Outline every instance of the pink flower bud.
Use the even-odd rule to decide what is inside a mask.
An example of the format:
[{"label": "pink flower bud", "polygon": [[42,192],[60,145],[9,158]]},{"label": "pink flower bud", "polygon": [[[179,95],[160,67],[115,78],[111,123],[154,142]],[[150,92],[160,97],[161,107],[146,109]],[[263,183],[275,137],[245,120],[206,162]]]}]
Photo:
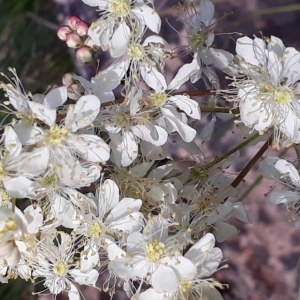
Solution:
[{"label": "pink flower bud", "polygon": [[89,24],[87,22],[83,21],[78,21],[80,22],[76,23],[76,29],[77,33],[81,36],[87,35],[87,34],[89,28]]},{"label": "pink flower bud", "polygon": [[76,57],[78,62],[85,64],[91,63],[92,62],[94,58],[94,54],[91,48],[87,47],[88,46],[84,46],[82,47],[76,51]]},{"label": "pink flower bud", "polygon": [[64,41],[66,40],[66,36],[67,34],[72,32],[72,30],[68,27],[70,26],[62,26],[58,29],[57,33],[58,37],[62,40]]},{"label": "pink flower bud", "polygon": [[73,33],[68,33],[66,36],[66,42],[68,46],[68,47],[73,48],[79,48],[83,45],[83,41],[81,37],[76,33],[72,32]]},{"label": "pink flower bud", "polygon": [[76,30],[76,24],[82,20],[78,17],[76,16],[72,16],[68,18],[68,23],[69,27],[73,30]]},{"label": "pink flower bud", "polygon": [[75,79],[74,81],[73,76],[75,74],[71,73],[67,73],[62,77],[62,81],[64,85],[68,87],[74,83],[75,83]]}]

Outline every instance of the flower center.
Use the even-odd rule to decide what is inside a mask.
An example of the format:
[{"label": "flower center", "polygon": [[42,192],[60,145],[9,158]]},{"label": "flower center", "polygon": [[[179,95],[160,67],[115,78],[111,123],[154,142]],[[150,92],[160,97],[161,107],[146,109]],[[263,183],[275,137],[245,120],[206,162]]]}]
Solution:
[{"label": "flower center", "polygon": [[151,93],[150,96],[150,98],[153,104],[154,105],[158,107],[164,104],[166,99],[166,94],[164,93]]},{"label": "flower center", "polygon": [[103,225],[99,222],[95,222],[97,221],[93,222],[85,234],[87,236],[95,238],[99,238],[100,237],[102,232],[103,232]]},{"label": "flower center", "polygon": [[1,161],[0,163],[0,181],[1,181],[5,178],[6,178],[8,174],[6,170],[5,170],[3,165]]},{"label": "flower center", "polygon": [[14,231],[18,228],[17,227],[15,223],[15,220],[11,217],[9,217],[5,222],[5,223],[1,231],[0,232],[0,237],[4,235],[6,232],[10,231]]},{"label": "flower center", "polygon": [[69,132],[69,130],[65,127],[60,127],[57,125],[55,125],[51,127],[48,133],[44,136],[44,141],[46,144],[50,144],[56,146],[60,146],[62,145],[62,141],[66,139],[66,137]]},{"label": "flower center", "polygon": [[164,243],[155,240],[152,242],[146,243],[145,247],[146,253],[146,258],[151,262],[156,262],[160,259],[163,254],[165,246]]},{"label": "flower center", "polygon": [[186,294],[190,292],[192,288],[192,283],[191,281],[183,280],[181,282],[180,280],[179,286],[179,290],[181,295],[184,294]]},{"label": "flower center", "polygon": [[40,184],[44,187],[47,188],[57,188],[58,186],[57,181],[58,183],[58,177],[55,173],[49,172],[47,175],[42,178],[39,179]]},{"label": "flower center", "polygon": [[291,91],[288,88],[284,87],[276,90],[274,94],[274,100],[277,104],[286,105],[292,102],[293,100],[293,95]]},{"label": "flower center", "polygon": [[189,45],[194,49],[196,49],[204,45],[206,41],[207,37],[205,34],[201,34],[197,33],[196,34],[190,35],[189,38]]},{"label": "flower center", "polygon": [[109,8],[110,12],[114,14],[118,17],[125,17],[129,12],[130,8],[129,1],[127,0],[113,0],[110,5]]},{"label": "flower center", "polygon": [[57,261],[54,265],[54,273],[59,276],[65,276],[67,273],[68,269],[66,264],[64,263],[66,262],[61,261]]},{"label": "flower center", "polygon": [[2,206],[7,205],[9,202],[10,204],[10,202],[12,198],[5,190],[1,189],[0,192],[0,196],[2,200]]},{"label": "flower center", "polygon": [[129,117],[124,113],[120,113],[116,114],[114,121],[115,121],[115,125],[120,128],[125,128],[129,127],[130,123],[129,121]]},{"label": "flower center", "polygon": [[142,46],[138,44],[133,44],[128,47],[127,54],[131,60],[141,61],[143,59],[144,55],[144,50]]}]

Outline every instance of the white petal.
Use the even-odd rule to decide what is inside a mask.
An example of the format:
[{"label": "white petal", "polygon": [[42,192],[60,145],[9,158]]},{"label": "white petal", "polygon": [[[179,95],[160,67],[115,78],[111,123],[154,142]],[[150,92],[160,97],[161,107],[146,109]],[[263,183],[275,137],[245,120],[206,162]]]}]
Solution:
[{"label": "white petal", "polygon": [[55,124],[56,116],[56,109],[52,109],[42,104],[33,102],[28,102],[31,109],[38,119],[42,121],[46,124],[50,126],[52,126]]},{"label": "white petal", "polygon": [[4,138],[4,142],[5,150],[9,152],[9,155],[15,157],[19,155],[21,153],[22,149],[22,145],[15,131],[9,126],[8,125],[5,129],[3,136]]},{"label": "white petal", "polygon": [[138,152],[138,146],[135,137],[132,132],[127,132],[125,131],[120,134],[115,135],[111,134],[110,133],[111,141],[110,146],[111,144],[111,146],[114,159],[117,165],[128,166],[137,158]]},{"label": "white petal", "polygon": [[237,54],[241,56],[245,61],[253,65],[259,66],[259,62],[256,57],[253,47],[253,40],[248,37],[243,37],[238,39],[237,38],[236,46],[236,50]]},{"label": "white petal", "polygon": [[275,164],[275,168],[282,174],[291,178],[291,179],[295,185],[300,186],[300,177],[298,172],[296,168],[290,163],[283,159],[279,159]]},{"label": "white petal", "polygon": [[100,100],[96,96],[92,95],[85,95],[78,100],[75,105],[70,105],[65,119],[65,123],[66,127],[70,128],[74,132],[79,129],[84,128],[92,124],[95,119],[99,113],[100,109]]},{"label": "white petal", "polygon": [[84,251],[81,252],[80,261],[80,271],[84,273],[87,273],[97,266],[99,262],[99,258],[98,247],[94,244],[90,244],[92,245],[86,246],[84,247]]},{"label": "white petal", "polygon": [[130,30],[125,21],[124,21],[120,23],[119,23],[118,27],[115,30],[111,40],[110,54],[113,58],[117,58],[123,55],[127,50],[127,45],[129,41],[130,37]]},{"label": "white petal", "polygon": [[117,185],[113,180],[107,179],[106,179],[99,189],[98,191],[99,201],[99,216],[103,216],[113,208],[119,203],[119,189]]},{"label": "white petal", "polygon": [[67,90],[66,86],[64,86],[62,87],[56,88],[51,90],[45,97],[43,103],[46,106],[50,108],[55,109],[65,103],[68,97],[67,94]]},{"label": "white petal", "polygon": [[164,295],[165,295],[164,293],[160,293],[156,292],[153,288],[150,288],[145,291],[139,294],[138,299],[139,300],[164,300],[166,299]]},{"label": "white petal", "polygon": [[184,141],[189,142],[193,141],[196,135],[196,130],[190,127],[185,123],[181,121],[180,120],[179,114],[174,107],[170,106],[160,107],[164,117],[169,121],[174,128],[180,135]]},{"label": "white petal", "polygon": [[177,276],[175,271],[170,267],[162,265],[159,265],[154,271],[151,277],[150,282],[151,283],[154,290],[159,293],[168,292],[175,292],[178,288],[179,280]]},{"label": "white petal", "polygon": [[24,214],[26,218],[28,223],[28,227],[27,228],[28,232],[34,234],[38,232],[40,227],[43,225],[43,214],[42,210],[39,206],[35,205],[36,206],[30,205],[24,210]]},{"label": "white petal", "polygon": [[99,137],[95,135],[82,134],[77,136],[76,135],[70,136],[67,142],[69,144],[73,147],[74,147],[77,153],[84,159],[91,162],[104,162],[108,160],[110,156],[110,149],[108,145]]},{"label": "white petal", "polygon": [[199,104],[194,100],[190,99],[190,97],[183,95],[175,95],[177,96],[172,96],[168,97],[168,101],[170,101],[174,103],[179,109],[183,110],[186,114],[192,118],[199,120],[200,120],[201,116],[200,115],[200,111]]},{"label": "white petal", "polygon": [[209,26],[213,18],[214,14],[214,6],[210,0],[201,0],[200,3],[200,7],[201,21],[207,26]]},{"label": "white petal", "polygon": [[101,71],[93,78],[92,79],[92,83],[100,86],[102,91],[107,92],[111,91],[117,87],[120,83],[120,82],[125,75],[129,66],[130,60],[126,59],[125,60],[111,64],[105,69]]},{"label": "white petal", "polygon": [[80,284],[89,285],[95,286],[99,276],[99,274],[97,270],[91,270],[90,272],[86,273],[81,272],[78,270],[74,269],[69,271],[70,275],[74,278],[74,281]]},{"label": "white petal", "polygon": [[295,201],[299,201],[300,197],[300,194],[296,192],[290,191],[286,191],[280,192],[274,191],[270,193],[268,197],[269,202],[276,205],[280,204],[284,204],[288,205],[295,202]]},{"label": "white petal", "polygon": [[223,222],[218,222],[214,224],[214,232],[216,239],[218,242],[222,242],[235,235],[239,232],[238,231],[236,227],[230,224]]},{"label": "white petal", "polygon": [[173,79],[169,84],[167,88],[169,90],[179,89],[183,83],[184,84],[187,81],[194,75],[200,72],[200,68],[201,69],[197,61],[197,58],[194,58],[192,62],[188,64],[183,65],[178,71],[176,75]]},{"label": "white petal", "polygon": [[106,240],[107,245],[107,252],[109,260],[115,260],[117,258],[121,258],[126,256],[126,252],[123,250],[113,242],[109,240]]},{"label": "white petal", "polygon": [[150,7],[146,5],[140,5],[136,8],[133,8],[132,11],[142,19],[145,23],[148,28],[152,31],[158,34],[160,30],[161,25],[161,21],[159,16],[156,12],[155,10],[154,10]]},{"label": "white petal", "polygon": [[143,79],[147,85],[158,93],[166,90],[167,86],[166,81],[164,75],[157,70],[154,66],[146,64],[147,63],[141,63],[140,66],[141,75]]},{"label": "white petal", "polygon": [[133,212],[138,212],[142,204],[142,201],[138,199],[128,198],[123,198],[111,211],[104,222],[109,223],[119,219],[123,218],[128,215],[129,215]]},{"label": "white petal", "polygon": [[131,127],[132,132],[138,137],[143,140],[151,143],[157,146],[160,146],[166,143],[168,136],[168,134],[165,129],[162,128],[158,126],[154,125],[150,122],[144,121],[144,125],[136,125]]},{"label": "white petal", "polygon": [[27,178],[23,176],[19,176],[19,177],[12,178],[8,177],[2,180],[2,182],[7,192],[11,197],[18,198],[26,198],[28,193],[32,192],[34,186],[32,181]]}]

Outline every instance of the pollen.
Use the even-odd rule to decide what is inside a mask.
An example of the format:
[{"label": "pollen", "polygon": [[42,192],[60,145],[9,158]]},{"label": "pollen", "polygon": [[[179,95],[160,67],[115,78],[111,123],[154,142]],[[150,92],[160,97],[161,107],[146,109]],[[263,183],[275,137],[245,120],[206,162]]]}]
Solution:
[{"label": "pollen", "polygon": [[2,221],[0,226],[2,227],[1,231],[0,232],[0,237],[4,235],[6,232],[10,231],[14,231],[18,228],[17,227],[15,223],[15,220],[13,218],[9,217],[5,222]]},{"label": "pollen", "polygon": [[144,51],[143,47],[139,44],[133,44],[128,47],[127,55],[133,60],[140,61],[143,59],[144,55]]},{"label": "pollen", "polygon": [[277,104],[286,105],[292,102],[293,100],[293,95],[291,91],[288,88],[284,87],[283,88],[277,89],[274,94],[274,100]]},{"label": "pollen", "polygon": [[179,286],[179,290],[181,295],[186,294],[190,292],[192,288],[192,283],[191,281],[183,280],[181,282],[180,280]]},{"label": "pollen", "polygon": [[45,176],[44,177],[39,179],[40,184],[44,187],[47,188],[56,188],[58,187],[58,183],[57,183],[59,178],[58,177],[56,174],[51,172],[52,173],[49,173]]},{"label": "pollen", "polygon": [[55,125],[51,127],[48,133],[44,136],[44,141],[47,145],[48,144],[56,146],[61,146],[63,141],[64,140],[65,140],[67,135],[69,132],[68,128],[62,127],[57,126],[59,125]]},{"label": "pollen", "polygon": [[128,128],[130,126],[129,117],[124,113],[120,113],[116,114],[116,115],[114,119],[115,125],[120,128]]},{"label": "pollen", "polygon": [[2,180],[6,177],[7,177],[8,174],[3,165],[1,161],[0,163],[0,180]]},{"label": "pollen", "polygon": [[100,237],[102,232],[103,232],[103,225],[99,222],[95,222],[97,221],[93,222],[89,228],[88,232],[87,230],[85,234],[85,235],[91,237],[95,238],[99,238]]},{"label": "pollen", "polygon": [[163,255],[165,246],[164,243],[155,240],[152,242],[146,243],[145,248],[146,252],[146,256],[149,262],[157,262],[162,256]]},{"label": "pollen", "polygon": [[109,9],[111,13],[115,14],[115,16],[120,17],[124,17],[129,13],[130,9],[130,5],[128,0],[112,0],[110,5]]},{"label": "pollen", "polygon": [[204,46],[204,45],[206,41],[207,37],[203,34],[202,35],[197,33],[197,34],[190,35],[189,38],[189,45],[194,49],[196,49],[202,46]]},{"label": "pollen", "polygon": [[152,104],[156,106],[157,107],[159,107],[165,103],[166,99],[166,94],[164,93],[152,93],[151,92],[150,97]]},{"label": "pollen", "polygon": [[68,270],[66,263],[62,261],[57,261],[54,265],[54,273],[59,276],[65,276],[67,274]]}]

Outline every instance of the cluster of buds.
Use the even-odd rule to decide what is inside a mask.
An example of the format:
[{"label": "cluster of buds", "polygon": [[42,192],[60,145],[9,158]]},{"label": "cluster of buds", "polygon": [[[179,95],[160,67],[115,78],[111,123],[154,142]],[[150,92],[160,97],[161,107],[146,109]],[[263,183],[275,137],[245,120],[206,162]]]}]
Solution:
[{"label": "cluster of buds", "polygon": [[74,79],[74,73],[67,73],[63,75],[62,81],[63,85],[67,87],[67,89],[68,97],[73,100],[77,100],[82,96],[86,93],[85,92],[83,86],[78,81]]},{"label": "cluster of buds", "polygon": [[90,25],[76,16],[71,16],[68,20],[68,25],[61,26],[58,31],[57,34],[60,39],[66,42],[67,46],[71,48],[77,49],[76,52],[76,57],[77,61],[81,63],[86,64],[93,62],[94,58],[94,54],[98,49],[87,35],[88,30]]}]

